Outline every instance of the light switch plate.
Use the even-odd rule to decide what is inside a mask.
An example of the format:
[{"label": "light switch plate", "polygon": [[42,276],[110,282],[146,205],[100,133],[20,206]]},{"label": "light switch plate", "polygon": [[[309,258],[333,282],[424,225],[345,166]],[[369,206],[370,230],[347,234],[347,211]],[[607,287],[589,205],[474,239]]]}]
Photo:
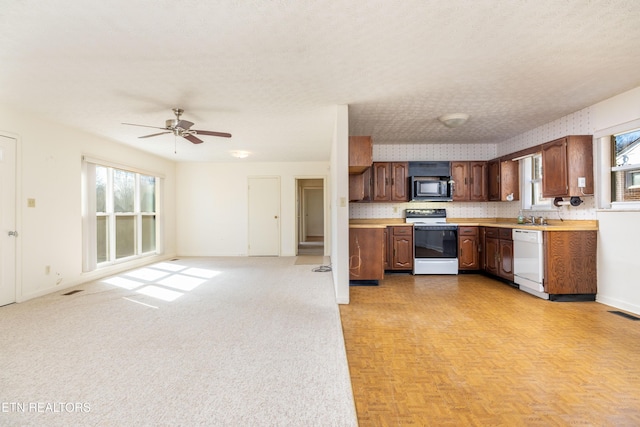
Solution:
[{"label": "light switch plate", "polygon": [[28,198],[27,201],[27,207],[34,208],[35,208],[36,204],[36,200],[33,198]]}]

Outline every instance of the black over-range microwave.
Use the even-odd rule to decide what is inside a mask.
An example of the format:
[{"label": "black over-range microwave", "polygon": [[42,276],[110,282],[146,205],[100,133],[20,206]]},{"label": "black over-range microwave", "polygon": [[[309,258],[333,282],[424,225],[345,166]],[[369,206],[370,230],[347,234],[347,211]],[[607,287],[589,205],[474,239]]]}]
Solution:
[{"label": "black over-range microwave", "polygon": [[453,183],[451,176],[450,162],[446,161],[425,161],[421,162],[409,162],[409,174],[411,178],[411,201],[451,201],[453,193]]},{"label": "black over-range microwave", "polygon": [[453,192],[452,185],[452,181],[447,177],[426,177],[412,176],[411,179],[412,197],[412,201],[451,201]]}]

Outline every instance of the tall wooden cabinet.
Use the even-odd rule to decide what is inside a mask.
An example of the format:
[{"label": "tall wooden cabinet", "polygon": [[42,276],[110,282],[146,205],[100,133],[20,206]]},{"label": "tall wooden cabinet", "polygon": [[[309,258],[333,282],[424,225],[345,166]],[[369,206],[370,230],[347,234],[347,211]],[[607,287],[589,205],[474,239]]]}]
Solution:
[{"label": "tall wooden cabinet", "polygon": [[454,183],[453,201],[486,201],[488,198],[488,185],[487,181],[488,175],[487,170],[487,162],[483,161],[452,161],[451,166],[452,179]]},{"label": "tall wooden cabinet", "polygon": [[[593,148],[591,135],[574,135],[561,138],[542,145],[542,189],[543,197],[564,197],[592,195],[594,191],[593,176]],[[578,186],[578,178],[584,178],[585,182],[583,189]]]}]

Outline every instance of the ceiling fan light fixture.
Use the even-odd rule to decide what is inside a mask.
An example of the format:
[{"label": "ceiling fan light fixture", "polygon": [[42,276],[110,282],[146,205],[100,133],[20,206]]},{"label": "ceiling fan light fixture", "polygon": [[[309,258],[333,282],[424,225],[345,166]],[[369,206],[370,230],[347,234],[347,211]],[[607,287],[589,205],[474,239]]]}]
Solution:
[{"label": "ceiling fan light fixture", "polygon": [[465,123],[468,119],[470,115],[463,113],[452,113],[443,115],[438,118],[444,125],[450,128],[454,128],[459,126]]}]

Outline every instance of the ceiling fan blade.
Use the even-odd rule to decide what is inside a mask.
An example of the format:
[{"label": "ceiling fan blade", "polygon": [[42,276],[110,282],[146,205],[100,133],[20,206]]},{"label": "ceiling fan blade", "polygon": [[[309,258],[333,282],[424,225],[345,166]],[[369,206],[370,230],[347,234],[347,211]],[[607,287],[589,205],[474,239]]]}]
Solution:
[{"label": "ceiling fan blade", "polygon": [[137,137],[140,138],[147,138],[161,135],[166,134],[173,133],[170,131],[164,131],[166,132],[162,132],[148,135]]},{"label": "ceiling fan blade", "polygon": [[188,130],[194,123],[191,122],[186,120],[179,120],[174,127],[179,128],[186,130]]},{"label": "ceiling fan blade", "polygon": [[200,139],[193,135],[189,134],[186,134],[182,136],[194,144],[199,144],[203,142],[204,141]]},{"label": "ceiling fan blade", "polygon": [[232,136],[230,133],[220,132],[209,131],[199,130],[194,130],[197,134],[204,135],[215,136],[229,138]]},{"label": "ceiling fan blade", "polygon": [[137,126],[141,127],[145,127],[157,129],[167,129],[166,127],[162,127],[152,126],[136,124],[128,123],[123,123],[121,124],[128,125]]}]

